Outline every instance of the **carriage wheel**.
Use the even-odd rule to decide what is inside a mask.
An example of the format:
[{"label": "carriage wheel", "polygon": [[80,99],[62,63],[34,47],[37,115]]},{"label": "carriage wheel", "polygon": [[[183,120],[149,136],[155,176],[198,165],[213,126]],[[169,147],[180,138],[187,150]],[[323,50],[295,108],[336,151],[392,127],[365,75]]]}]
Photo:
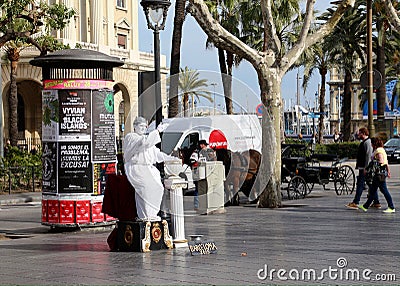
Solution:
[{"label": "carriage wheel", "polygon": [[335,190],[337,195],[341,195],[350,194],[354,191],[355,185],[355,174],[353,170],[350,166],[346,165],[342,165],[344,166],[339,167],[334,182]]},{"label": "carriage wheel", "polygon": [[316,183],[307,183],[307,190],[306,195],[310,194],[313,189],[313,188],[315,184]]},{"label": "carriage wheel", "polygon": [[287,191],[288,197],[289,200],[298,199],[304,198],[306,194],[307,190],[307,186],[305,181],[302,177],[298,176],[294,176],[289,182]]}]

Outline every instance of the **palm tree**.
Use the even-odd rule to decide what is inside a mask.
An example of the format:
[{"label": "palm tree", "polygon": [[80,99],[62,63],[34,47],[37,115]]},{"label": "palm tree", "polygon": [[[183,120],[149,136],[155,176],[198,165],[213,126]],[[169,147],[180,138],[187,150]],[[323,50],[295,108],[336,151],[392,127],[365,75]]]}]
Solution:
[{"label": "palm tree", "polygon": [[168,117],[173,117],[177,116],[179,103],[178,96],[178,76],[180,68],[180,56],[182,33],[182,29],[185,18],[185,10],[186,0],[175,0],[175,7],[174,26],[173,31],[171,52],[170,71],[170,81],[169,98]]},{"label": "palm tree", "polygon": [[188,117],[189,103],[189,96],[192,102],[194,102],[195,97],[199,102],[201,97],[206,99],[212,103],[213,101],[211,94],[207,89],[208,85],[207,83],[207,79],[199,79],[199,71],[192,70],[187,67],[183,69],[181,67],[181,71],[179,75],[179,86],[180,92],[183,96],[182,100],[183,100],[184,117]]},{"label": "palm tree", "polygon": [[17,109],[18,105],[17,90],[17,71],[18,63],[20,56],[20,48],[11,46],[13,45],[8,45],[5,49],[7,57],[11,64],[10,79],[10,89],[8,97],[9,107],[9,133],[10,143],[13,147],[17,145],[18,135],[18,118]]},{"label": "palm tree", "polygon": [[[347,11],[336,26],[332,34],[327,37],[326,41],[334,45],[328,49],[330,49],[333,62],[339,69],[344,71],[344,88],[342,109],[343,111],[343,137],[346,142],[350,139],[351,131],[351,109],[352,87],[353,76],[359,74],[359,62],[364,63],[366,47],[366,26],[365,7],[362,6],[362,1],[356,1],[355,6]],[[332,10],[328,8],[328,12],[325,16],[331,17]]]},{"label": "palm tree", "polygon": [[[234,0],[222,0],[220,1],[210,1],[207,3],[214,18],[229,32],[238,37],[240,36],[240,13],[239,9],[242,1]],[[232,95],[232,82],[233,66],[240,64],[240,59],[236,57],[233,53],[226,51],[222,48],[217,48],[221,79],[223,86],[226,110],[227,114],[233,114]],[[206,46],[208,47],[213,46],[211,42],[207,40]]]},{"label": "palm tree", "polygon": [[387,14],[382,2],[380,1],[375,1],[373,4],[376,25],[377,34],[375,43],[376,65],[377,69],[380,73],[382,77],[382,82],[378,89],[376,94],[377,100],[377,115],[378,121],[383,121],[385,116],[384,115],[386,103],[386,74],[385,70],[386,62],[385,50],[387,35],[386,37],[387,30],[389,26]]},{"label": "palm tree", "polygon": [[322,43],[318,43],[313,46],[305,51],[300,59],[300,63],[304,66],[303,87],[304,91],[305,91],[312,76],[315,70],[318,70],[321,78],[321,88],[319,92],[319,114],[320,112],[318,131],[318,142],[322,142],[324,127],[325,100],[325,92],[326,78],[328,70],[332,67],[329,49],[330,44],[323,41]]}]

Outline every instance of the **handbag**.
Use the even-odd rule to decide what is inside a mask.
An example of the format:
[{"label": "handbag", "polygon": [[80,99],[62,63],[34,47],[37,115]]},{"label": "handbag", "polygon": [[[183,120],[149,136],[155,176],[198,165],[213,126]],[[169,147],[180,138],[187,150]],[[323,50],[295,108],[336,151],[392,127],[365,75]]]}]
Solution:
[{"label": "handbag", "polygon": [[376,160],[372,160],[368,165],[365,170],[366,170],[366,182],[368,185],[372,185],[373,181],[376,180],[379,182],[383,182],[385,181],[387,176],[388,176],[387,167],[386,165],[382,165]]},{"label": "handbag", "polygon": [[379,166],[379,169],[377,171],[376,176],[375,174],[376,179],[380,182],[384,182],[385,181],[387,176],[388,176],[387,166],[385,165]]}]

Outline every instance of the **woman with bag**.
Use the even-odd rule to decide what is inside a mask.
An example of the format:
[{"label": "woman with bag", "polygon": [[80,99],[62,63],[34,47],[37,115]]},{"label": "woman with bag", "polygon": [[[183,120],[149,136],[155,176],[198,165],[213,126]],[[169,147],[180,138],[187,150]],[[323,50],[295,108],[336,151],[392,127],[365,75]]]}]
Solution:
[{"label": "woman with bag", "polygon": [[388,208],[382,212],[387,213],[395,213],[395,208],[393,203],[392,198],[387,188],[386,177],[390,177],[390,171],[387,158],[387,155],[383,147],[383,143],[381,139],[375,137],[371,139],[371,143],[373,148],[372,160],[376,160],[380,165],[381,172],[377,172],[374,176],[372,182],[369,189],[369,193],[367,202],[359,206],[360,210],[366,211],[372,202],[374,197],[376,197],[376,193],[378,189],[381,191],[387,202]]}]

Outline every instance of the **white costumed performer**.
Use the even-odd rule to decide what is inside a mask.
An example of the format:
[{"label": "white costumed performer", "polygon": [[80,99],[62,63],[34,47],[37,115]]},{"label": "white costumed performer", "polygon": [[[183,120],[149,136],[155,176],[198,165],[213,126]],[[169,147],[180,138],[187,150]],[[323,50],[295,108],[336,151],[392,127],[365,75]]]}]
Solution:
[{"label": "white costumed performer", "polygon": [[128,133],[125,137],[123,144],[125,174],[135,190],[135,196],[138,219],[151,221],[160,220],[158,214],[162,200],[164,188],[161,181],[160,171],[153,165],[157,162],[160,163],[166,160],[176,160],[177,158],[168,155],[162,152],[155,145],[161,142],[158,129],[151,132],[146,136],[147,122],[145,118],[141,117],[137,117],[134,122],[134,133]]}]

